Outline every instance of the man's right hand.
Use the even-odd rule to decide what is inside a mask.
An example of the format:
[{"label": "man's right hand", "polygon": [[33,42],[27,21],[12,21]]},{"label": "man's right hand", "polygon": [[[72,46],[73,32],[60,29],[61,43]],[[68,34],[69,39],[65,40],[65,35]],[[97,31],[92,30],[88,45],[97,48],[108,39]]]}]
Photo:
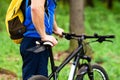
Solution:
[{"label": "man's right hand", "polygon": [[52,43],[54,45],[52,47],[58,44],[58,42],[54,36],[50,35],[45,35],[44,38],[43,36],[41,40],[44,41],[48,41]]}]

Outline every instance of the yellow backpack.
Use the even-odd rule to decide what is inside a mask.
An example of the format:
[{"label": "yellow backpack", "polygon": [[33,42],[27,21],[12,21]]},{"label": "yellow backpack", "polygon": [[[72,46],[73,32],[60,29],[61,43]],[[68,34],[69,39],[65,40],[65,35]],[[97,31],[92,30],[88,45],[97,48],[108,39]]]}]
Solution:
[{"label": "yellow backpack", "polygon": [[[8,33],[11,39],[17,44],[21,43],[21,42],[23,38],[23,34],[25,33],[26,29],[24,25],[23,26],[24,19],[25,15],[24,17],[25,11],[25,10],[27,7],[28,6],[29,6],[31,2],[29,1],[31,0],[12,0],[8,8],[6,15],[5,22],[7,30]],[[44,5],[45,8],[46,13],[48,11],[47,8],[47,0],[45,0],[45,7]]]},{"label": "yellow backpack", "polygon": [[19,44],[21,41],[23,37],[23,33],[24,33],[26,29],[25,30],[25,26],[23,26],[24,16],[23,12],[21,8],[23,8],[23,6],[24,6],[24,8],[25,10],[25,6],[26,5],[24,5],[23,4],[24,1],[24,4],[26,3],[25,2],[25,0],[12,0],[8,8],[6,15],[5,22],[7,29],[7,31],[11,39],[17,44]]}]

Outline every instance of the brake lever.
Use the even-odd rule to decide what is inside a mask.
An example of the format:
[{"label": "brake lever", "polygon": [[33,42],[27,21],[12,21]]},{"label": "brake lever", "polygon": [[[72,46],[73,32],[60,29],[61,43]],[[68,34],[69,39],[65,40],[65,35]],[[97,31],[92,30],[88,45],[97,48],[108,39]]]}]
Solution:
[{"label": "brake lever", "polygon": [[113,41],[111,40],[106,40],[104,41],[111,42],[113,43]]},{"label": "brake lever", "polygon": [[90,42],[89,42],[86,44],[97,42],[101,43],[105,41],[108,42],[112,42],[113,44],[113,41],[111,40],[105,40],[101,41],[95,40]]},{"label": "brake lever", "polygon": [[112,42],[113,44],[113,41],[111,40],[106,40],[105,38],[103,39],[99,40],[101,39],[99,39],[95,41],[101,43],[105,41],[108,42]]}]

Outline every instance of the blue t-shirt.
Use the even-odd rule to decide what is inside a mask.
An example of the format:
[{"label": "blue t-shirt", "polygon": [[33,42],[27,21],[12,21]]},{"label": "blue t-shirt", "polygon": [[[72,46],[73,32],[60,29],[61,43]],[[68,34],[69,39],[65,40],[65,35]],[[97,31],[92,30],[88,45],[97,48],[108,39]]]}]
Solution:
[{"label": "blue t-shirt", "polygon": [[[48,16],[46,12],[45,12],[44,16],[45,28],[47,34],[51,35],[53,31],[54,16],[54,12],[56,7],[56,5],[53,0],[47,0]],[[31,12],[31,6],[28,6],[26,10],[26,12],[25,17],[26,15],[25,19],[24,24],[26,27],[26,32],[24,34],[25,37],[33,37],[40,38],[40,36],[36,30],[34,25],[32,21]]]}]

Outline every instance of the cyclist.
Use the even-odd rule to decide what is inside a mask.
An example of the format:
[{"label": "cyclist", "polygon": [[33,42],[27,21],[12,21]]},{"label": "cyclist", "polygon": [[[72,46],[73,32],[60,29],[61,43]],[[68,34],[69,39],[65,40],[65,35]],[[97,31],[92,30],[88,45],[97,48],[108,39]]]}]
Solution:
[{"label": "cyclist", "polygon": [[44,1],[46,0],[31,0],[31,5],[27,7],[26,12],[26,17],[24,22],[24,26],[25,24],[27,30],[26,31],[24,34],[24,38],[22,42],[21,41],[20,49],[21,57],[22,55],[23,65],[22,72],[23,80],[28,80],[28,78],[29,78],[33,75],[42,75],[47,77],[48,76],[48,72],[47,68],[48,62],[49,51],[47,49],[44,51],[37,54],[36,54],[33,52],[27,51],[27,49],[32,47],[36,46],[35,42],[38,40],[45,41],[50,41],[53,45],[54,46],[58,43],[56,39],[51,35],[53,32],[57,35],[61,36],[63,31],[64,30],[58,27],[54,17],[54,12],[56,7],[55,0],[47,0],[47,11],[44,10],[46,10],[44,6],[46,2]]}]

